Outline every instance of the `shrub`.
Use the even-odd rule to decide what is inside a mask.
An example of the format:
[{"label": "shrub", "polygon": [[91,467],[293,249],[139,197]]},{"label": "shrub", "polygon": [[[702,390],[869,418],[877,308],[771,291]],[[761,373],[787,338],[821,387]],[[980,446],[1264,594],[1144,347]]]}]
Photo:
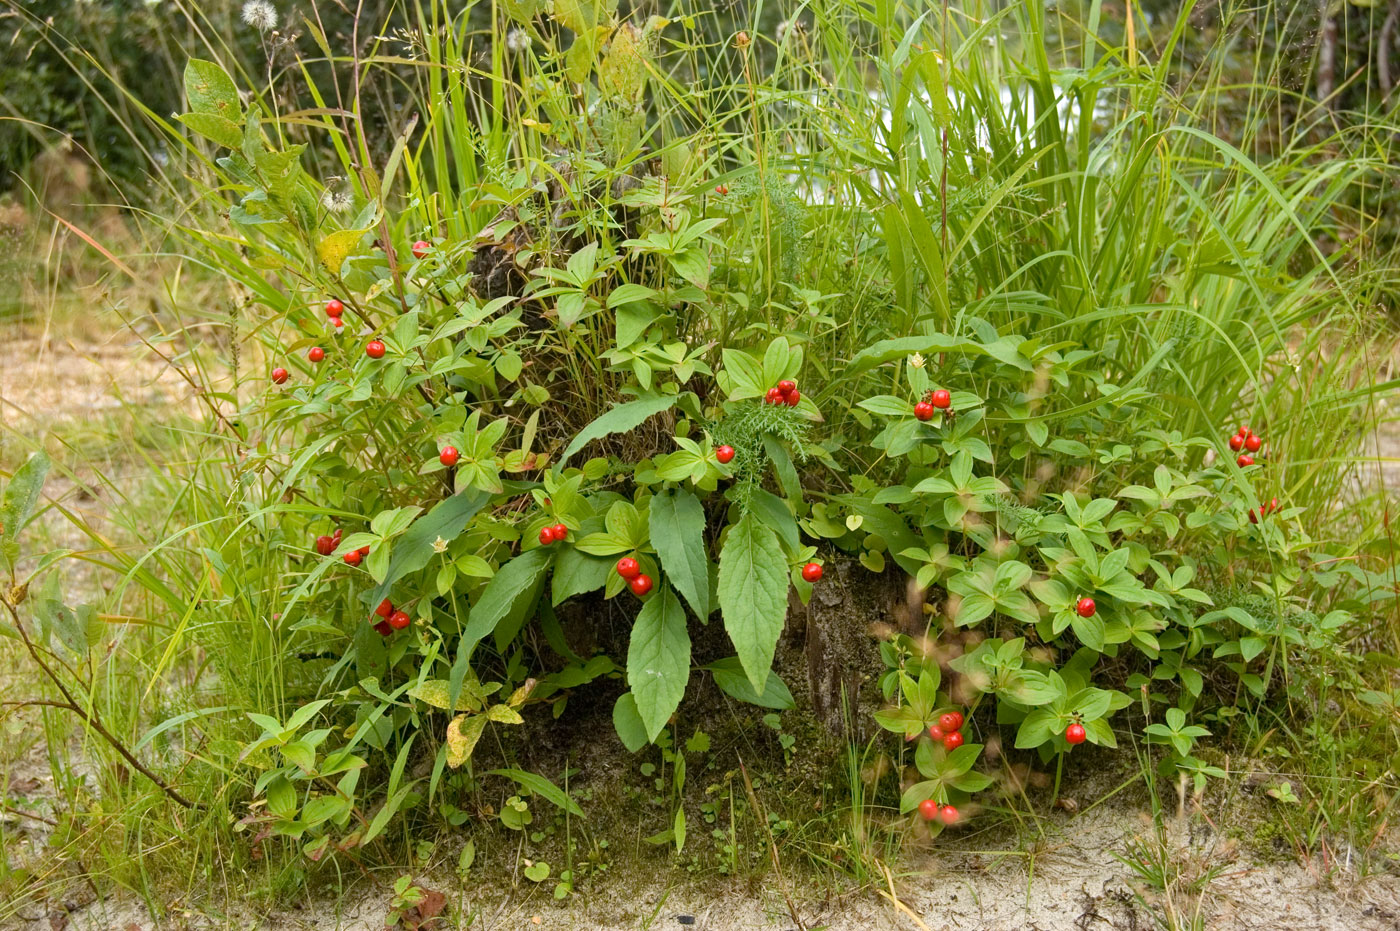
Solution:
[{"label": "shrub", "polygon": [[[1373,522],[1359,521],[1349,540],[1312,538],[1308,522],[1350,485],[1347,462],[1316,453],[1322,423],[1361,433],[1370,390],[1350,388],[1349,357],[1310,369],[1291,365],[1356,326],[1373,278],[1349,284],[1317,242],[1351,222],[1341,203],[1377,163],[1361,157],[1319,164],[1317,147],[1300,140],[1263,164],[1181,120],[1161,70],[1122,66],[1090,49],[1072,72],[1047,59],[1036,5],[1007,8],[963,40],[964,67],[945,73],[933,25],[899,11],[814,10],[825,58],[781,48],[762,77],[747,32],[703,53],[693,26],[557,2],[552,13],[512,7],[492,29],[487,84],[460,62],[473,44],[447,11],[414,38],[426,86],[421,116],[378,161],[356,110],[332,112],[314,82],[303,122],[202,59],[188,63],[184,125],[218,153],[194,172],[206,186],[208,221],[181,229],[197,257],[243,292],[229,323],[263,353],[252,376],[236,357],[238,414],[217,408],[232,482],[208,474],[199,544],[221,592],[202,636],[258,731],[242,753],[267,804],[249,822],[302,841],[311,856],[367,843],[469,761],[487,727],[563,708],[604,678],[626,682],[612,721],[629,750],[661,739],[694,678],[691,632],[718,614],[734,653],[703,666],[727,695],[773,709],[794,701],[771,667],[792,591],[805,602],[835,554],[915,579],[928,627],[888,638],[880,726],[919,742],[902,806],[964,804],[993,783],[976,769],[983,744],[920,738],[957,707],[959,735],[1008,733],[1016,748],[1063,760],[1071,724],[1108,748],[1125,732],[1110,717],[1135,707],[1166,771],[1218,774],[1196,745],[1246,704],[1271,698],[1300,650],[1328,650],[1383,588]],[[566,603],[618,606],[631,622],[626,655],[576,653],[556,613]],[[571,812],[577,804],[545,777],[509,767],[491,771]],[[1268,441],[1255,464],[1242,463],[1227,444],[1242,416]],[[712,60],[734,65],[735,82],[673,86],[671,74],[713,75]],[[339,153],[339,182],[305,167],[328,148]],[[407,767],[415,753],[435,759],[423,780]]]}]

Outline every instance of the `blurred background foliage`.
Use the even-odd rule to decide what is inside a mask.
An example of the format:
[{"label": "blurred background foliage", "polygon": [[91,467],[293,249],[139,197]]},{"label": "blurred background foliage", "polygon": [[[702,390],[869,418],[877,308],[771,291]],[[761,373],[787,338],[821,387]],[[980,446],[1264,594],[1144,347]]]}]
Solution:
[{"label": "blurred background foliage", "polygon": [[[305,17],[313,15],[333,48],[340,85],[347,84],[355,55],[413,55],[412,7],[393,0],[278,5],[279,27],[265,35],[242,21],[240,0],[0,0],[0,193],[53,188],[57,201],[122,197],[137,204],[168,156],[141,110],[165,119],[181,108],[180,74],[188,57],[210,48],[223,49],[225,62],[238,63],[249,86],[290,85],[275,72],[293,67],[292,46],[303,37]],[[1267,157],[1266,147],[1313,125],[1325,135],[1343,124],[1394,110],[1400,70],[1400,0],[1256,3],[1195,2],[1179,49],[1175,79],[1184,106],[1191,106],[1190,89],[1200,83],[1228,100],[1210,100],[1214,133],[1230,141],[1250,141],[1254,158]],[[790,5],[739,0],[662,2],[621,3],[619,12],[692,19],[696,32],[718,54],[676,57],[676,68],[705,70],[737,67],[736,58],[719,54],[728,38],[745,29],[762,39],[753,48],[764,66],[780,53],[784,38],[803,34],[804,13]],[[1105,44],[1130,41],[1122,3],[1068,0],[1047,6],[1046,48],[1074,53],[1081,31],[1073,25],[1095,19]],[[417,69],[407,60],[397,69],[376,68],[362,104],[375,142],[385,146],[413,103]],[[1183,3],[1178,0],[1133,2],[1132,40],[1147,51],[1167,43]],[[323,85],[332,65],[303,59],[311,80]],[[488,7],[476,5],[471,13],[483,42],[489,34]],[[1248,132],[1231,126],[1232,115],[1242,126],[1267,119],[1271,132]],[[714,74],[673,74],[680,80],[714,79]]]}]

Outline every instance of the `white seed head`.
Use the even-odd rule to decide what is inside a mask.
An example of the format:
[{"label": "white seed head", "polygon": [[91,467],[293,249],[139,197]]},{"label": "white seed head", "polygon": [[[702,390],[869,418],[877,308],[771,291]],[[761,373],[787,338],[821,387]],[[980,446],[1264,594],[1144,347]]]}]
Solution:
[{"label": "white seed head", "polygon": [[278,22],[278,15],[274,7],[266,0],[249,0],[242,8],[242,19],[248,25],[261,32],[269,32],[277,28]]}]

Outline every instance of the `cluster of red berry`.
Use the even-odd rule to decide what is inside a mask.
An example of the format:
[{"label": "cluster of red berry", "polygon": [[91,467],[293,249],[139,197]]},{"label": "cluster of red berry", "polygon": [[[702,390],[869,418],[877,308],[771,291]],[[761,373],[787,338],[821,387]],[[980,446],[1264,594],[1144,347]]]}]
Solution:
[{"label": "cluster of red berry", "polygon": [[338,546],[342,537],[342,533],[341,529],[337,528],[332,535],[322,535],[317,537],[315,543],[315,548],[318,554],[322,556],[330,556]]},{"label": "cluster of red berry", "polygon": [[964,717],[960,712],[954,711],[941,715],[938,723],[929,727],[927,733],[932,740],[942,743],[945,749],[950,752],[963,745],[964,739],[961,729],[964,722]]},{"label": "cluster of red berry", "polygon": [[375,610],[373,614],[381,619],[372,626],[374,630],[384,636],[389,636],[393,630],[401,630],[407,627],[411,621],[409,615],[401,610],[396,610],[390,599],[385,598]]},{"label": "cluster of red berry", "polygon": [[1247,425],[1240,425],[1237,432],[1229,440],[1230,450],[1241,453],[1237,458],[1237,465],[1242,468],[1255,464],[1255,460],[1252,454],[1260,451],[1263,444],[1262,438],[1257,435]]},{"label": "cluster of red berry", "polygon": [[1280,510],[1281,506],[1277,498],[1273,497],[1269,502],[1249,511],[1249,519],[1251,523],[1258,523],[1260,519],[1267,516],[1271,513]]},{"label": "cluster of red berry", "polygon": [[650,576],[642,572],[640,565],[636,559],[631,557],[623,557],[616,563],[616,570],[619,576],[626,580],[634,595],[640,598],[646,596],[651,590],[653,586],[653,581]]},{"label": "cluster of red berry", "polygon": [[551,526],[547,526],[541,529],[539,533],[539,540],[542,545],[550,545],[555,542],[566,540],[568,533],[568,529],[562,522]]},{"label": "cluster of red berry", "polygon": [[935,389],[926,392],[922,400],[914,405],[914,413],[916,418],[921,421],[930,421],[935,415],[936,410],[948,411],[951,405],[951,393],[945,389]]},{"label": "cluster of red berry", "polygon": [[328,318],[337,331],[341,329],[344,325],[342,318],[344,310],[344,305],[339,299],[331,298],[325,306],[325,312]]},{"label": "cluster of red berry", "polygon": [[919,814],[926,821],[932,821],[937,820],[946,825],[952,825],[959,820],[960,815],[956,807],[952,805],[945,805],[940,807],[935,799],[925,799],[918,807]]},{"label": "cluster of red berry", "polygon": [[801,394],[793,380],[785,379],[769,389],[765,396],[765,403],[772,404],[785,404],[790,407],[795,407],[800,403]]}]

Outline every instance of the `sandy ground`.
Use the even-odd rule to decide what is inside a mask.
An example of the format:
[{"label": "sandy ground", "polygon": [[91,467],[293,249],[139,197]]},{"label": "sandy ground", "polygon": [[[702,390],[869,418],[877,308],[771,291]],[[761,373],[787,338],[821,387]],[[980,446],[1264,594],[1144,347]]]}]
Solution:
[{"label": "sandy ground", "polygon": [[[762,890],[677,881],[633,888],[609,885],[583,890],[562,904],[552,901],[547,885],[513,890],[428,876],[418,881],[447,897],[442,926],[498,931],[539,928],[543,931],[625,931],[690,927],[707,931],[1056,931],[1143,931],[1154,927],[1307,931],[1393,931],[1400,926],[1400,877],[1389,874],[1362,875],[1342,862],[1329,869],[1292,862],[1259,863],[1240,853],[1237,846],[1202,829],[1204,818],[1169,825],[1165,836],[1156,835],[1140,816],[1120,807],[1105,806],[1051,828],[1031,867],[1027,857],[996,857],[934,847],[910,857],[893,885],[900,904],[894,905],[887,889],[856,889],[817,898],[795,893],[796,921],[776,884]],[[372,931],[383,928],[390,894],[387,885],[360,883],[336,899],[314,902],[300,908],[260,914],[235,901],[214,907],[190,901],[170,903],[170,912],[157,922],[143,906],[126,898],[89,903],[67,913],[35,906],[10,925],[25,931],[128,931],[160,927],[200,929],[260,928],[275,931]],[[1134,840],[1149,839],[1179,873],[1166,891],[1143,885],[1119,857],[1129,854]]]}]

